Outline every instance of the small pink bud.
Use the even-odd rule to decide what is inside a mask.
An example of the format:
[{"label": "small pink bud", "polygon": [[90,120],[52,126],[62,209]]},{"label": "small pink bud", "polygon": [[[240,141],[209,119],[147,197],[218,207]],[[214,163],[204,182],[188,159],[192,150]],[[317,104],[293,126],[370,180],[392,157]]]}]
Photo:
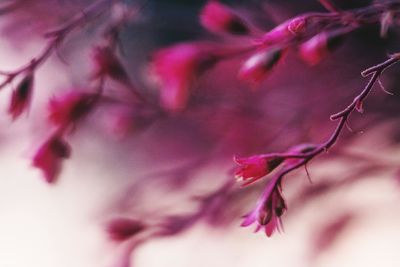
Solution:
[{"label": "small pink bud", "polygon": [[70,147],[58,134],[55,134],[40,147],[34,156],[32,163],[34,167],[41,169],[44,175],[45,180],[49,183],[53,183],[58,175],[61,169],[61,164],[63,159],[69,158],[71,152]]},{"label": "small pink bud", "polygon": [[12,117],[13,121],[21,115],[23,111],[27,109],[30,103],[31,98],[32,94],[34,81],[34,77],[32,72],[29,72],[20,82],[14,91],[12,92],[10,106],[9,104],[8,112]]},{"label": "small pink bud", "polygon": [[359,113],[363,113],[364,112],[363,103],[362,101],[358,100],[357,102],[356,100],[355,108]]},{"label": "small pink bud", "polygon": [[227,33],[237,35],[244,35],[249,33],[249,29],[244,20],[234,13],[234,11],[227,6],[220,3],[216,1],[209,1],[205,6],[201,12],[200,16],[200,20],[203,27],[212,32],[217,33]]},{"label": "small pink bud", "polygon": [[324,32],[317,35],[307,41],[300,46],[300,57],[307,63],[311,65],[316,65],[325,57],[331,52],[338,47],[342,40],[345,33],[344,31],[333,31],[331,32]]},{"label": "small pink bud", "polygon": [[270,46],[284,44],[288,42],[294,38],[296,38],[302,34],[306,31],[307,23],[307,18],[303,16],[300,16],[284,22],[274,28],[268,32],[262,37],[261,42],[262,44]]},{"label": "small pink bud", "polygon": [[238,77],[242,80],[250,81],[255,84],[258,84],[267,77],[272,70],[279,62],[283,55],[283,49],[275,49],[273,50],[268,50],[259,52],[253,55],[244,63],[239,71]]},{"label": "small pink bud", "polygon": [[137,234],[145,229],[145,225],[142,222],[128,218],[116,218],[118,219],[113,219],[106,227],[106,231],[107,231],[110,238],[111,239],[118,242],[124,241]]}]

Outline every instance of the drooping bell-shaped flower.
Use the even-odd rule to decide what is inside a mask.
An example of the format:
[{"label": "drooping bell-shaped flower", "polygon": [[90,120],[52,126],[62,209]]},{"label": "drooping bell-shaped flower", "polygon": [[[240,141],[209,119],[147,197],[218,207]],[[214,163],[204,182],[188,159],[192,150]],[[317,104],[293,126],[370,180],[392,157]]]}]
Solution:
[{"label": "drooping bell-shaped flower", "polygon": [[278,157],[272,156],[272,157],[261,155],[257,155],[246,158],[239,158],[235,157],[234,160],[239,166],[235,173],[235,178],[239,181],[245,182],[243,185],[247,185],[252,183],[269,174],[275,169],[283,162],[284,158]]},{"label": "drooping bell-shaped flower", "polygon": [[254,210],[245,216],[241,226],[246,227],[254,223],[256,224],[256,232],[263,228],[266,235],[269,237],[276,231],[281,232],[283,229],[281,218],[287,208],[279,186],[273,185],[267,185],[267,189],[262,196],[258,202]]},{"label": "drooping bell-shaped flower", "polygon": [[64,141],[60,135],[56,133],[47,140],[37,151],[34,156],[32,160],[32,165],[37,168],[41,169],[43,173],[45,180],[49,183],[53,183],[56,179],[61,169],[62,161],[70,156],[71,150],[69,145]]}]

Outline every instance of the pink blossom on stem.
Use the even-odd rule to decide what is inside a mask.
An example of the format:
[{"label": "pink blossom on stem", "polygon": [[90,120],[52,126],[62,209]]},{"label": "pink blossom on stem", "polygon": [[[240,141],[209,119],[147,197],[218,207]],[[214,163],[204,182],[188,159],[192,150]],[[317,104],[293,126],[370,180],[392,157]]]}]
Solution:
[{"label": "pink blossom on stem", "polygon": [[235,173],[235,176],[238,181],[242,181],[245,183],[242,185],[247,185],[252,183],[269,174],[275,169],[282,163],[284,159],[280,157],[270,157],[262,155],[257,155],[246,158],[239,158],[235,157],[234,160],[239,166]]},{"label": "pink blossom on stem", "polygon": [[175,112],[184,109],[188,101],[190,88],[196,76],[214,65],[218,59],[212,52],[211,47],[203,44],[189,43],[185,43],[162,49],[155,54],[153,64],[155,74],[159,80],[161,85],[160,100],[162,106],[169,111]]},{"label": "pink blossom on stem", "polygon": [[227,6],[217,1],[209,1],[202,10],[200,14],[200,21],[203,27],[212,32],[217,33],[226,33],[238,35],[244,35],[249,33],[250,31],[245,21],[240,17],[231,9]]},{"label": "pink blossom on stem", "polygon": [[14,91],[12,92],[10,106],[9,104],[8,112],[12,117],[13,121],[21,115],[23,111],[27,109],[30,103],[33,89],[34,77],[32,72],[29,72],[20,82]]},{"label": "pink blossom on stem", "polygon": [[288,43],[291,40],[301,35],[306,31],[307,23],[307,18],[303,16],[298,16],[282,23],[274,28],[268,32],[261,38],[260,42],[266,46],[281,45]]},{"label": "pink blossom on stem", "polygon": [[283,228],[281,217],[286,210],[286,204],[281,192],[280,187],[275,185],[275,183],[270,183],[267,187],[265,191],[252,212],[246,215],[241,225],[242,227],[246,227],[256,222],[256,228],[255,232],[257,232],[262,228],[264,228],[264,231],[269,238],[275,231],[281,232]]},{"label": "pink blossom on stem", "polygon": [[51,99],[48,106],[49,110],[49,118],[52,123],[58,126],[67,126],[74,123],[88,113],[93,106],[96,96],[92,94],[74,91],[68,91],[62,95],[55,97]]},{"label": "pink blossom on stem", "polygon": [[49,183],[53,183],[58,175],[61,169],[61,164],[63,159],[69,158],[71,152],[70,147],[62,138],[58,133],[50,137],[37,151],[33,158],[32,165],[37,168],[41,169],[44,175],[45,180]]},{"label": "pink blossom on stem", "polygon": [[301,45],[299,53],[301,58],[310,65],[316,65],[331,52],[342,42],[343,36],[345,32],[341,30],[337,31],[325,32],[318,34],[312,38]]},{"label": "pink blossom on stem", "polygon": [[274,49],[270,50],[266,50],[258,52],[250,57],[242,66],[240,70],[238,75],[241,80],[249,81],[255,85],[257,85],[269,75],[273,69],[280,61],[284,53],[283,49]]}]

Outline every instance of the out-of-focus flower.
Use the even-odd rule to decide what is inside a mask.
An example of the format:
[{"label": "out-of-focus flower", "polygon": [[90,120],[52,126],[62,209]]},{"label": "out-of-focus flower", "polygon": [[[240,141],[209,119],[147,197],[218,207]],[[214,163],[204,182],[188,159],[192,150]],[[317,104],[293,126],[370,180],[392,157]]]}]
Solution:
[{"label": "out-of-focus flower", "polygon": [[335,30],[337,31],[325,32],[318,34],[307,41],[300,46],[300,57],[307,63],[311,65],[316,65],[325,57],[331,52],[338,47],[342,40],[346,31],[340,30]]},{"label": "out-of-focus flower", "polygon": [[253,55],[244,63],[239,71],[238,75],[240,79],[251,82],[257,85],[268,76],[268,75],[272,70],[278,63],[282,57],[284,53],[284,49],[273,49],[271,50],[267,50],[259,52]]},{"label": "out-of-focus flower", "polygon": [[23,111],[27,109],[30,103],[33,90],[34,78],[33,72],[29,72],[20,82],[14,91],[12,92],[10,106],[9,104],[8,112],[12,117],[13,120],[17,118],[21,115]]},{"label": "out-of-focus flower", "polygon": [[119,242],[124,241],[139,233],[145,229],[146,228],[144,224],[140,221],[128,218],[116,218],[109,222],[106,227],[106,230],[111,240]]},{"label": "out-of-focus flower", "polygon": [[246,158],[239,158],[235,157],[234,160],[239,166],[235,173],[235,176],[238,181],[242,181],[245,183],[242,185],[247,185],[252,183],[272,172],[275,169],[285,160],[281,157],[270,157],[262,155],[256,155]]},{"label": "out-of-focus flower", "polygon": [[281,217],[286,210],[286,205],[285,201],[282,196],[280,189],[276,186],[274,184],[270,184],[267,188],[262,197],[257,204],[256,208],[252,212],[245,216],[245,218],[241,225],[243,227],[245,227],[255,223],[257,224],[255,232],[257,232],[263,227],[265,232],[269,238],[276,230],[280,233],[283,229]]},{"label": "out-of-focus flower", "polygon": [[98,78],[102,76],[108,76],[113,79],[129,86],[130,82],[128,75],[119,59],[116,56],[110,47],[104,46],[98,46],[93,49],[93,56],[95,64],[95,69],[93,77]]},{"label": "out-of-focus flower", "polygon": [[296,38],[301,35],[306,31],[307,23],[307,18],[303,16],[299,16],[284,22],[274,28],[268,32],[261,38],[260,42],[266,46],[283,45],[285,44],[294,38]]},{"label": "out-of-focus flower", "polygon": [[57,97],[52,98],[49,103],[49,118],[51,122],[58,126],[67,126],[74,123],[88,113],[91,109],[95,101],[96,95],[92,94],[74,91],[69,91]]},{"label": "out-of-focus flower", "polygon": [[61,169],[61,164],[63,159],[69,158],[71,151],[70,147],[62,138],[59,134],[55,134],[40,147],[37,151],[33,158],[32,163],[34,167],[41,169],[44,175],[45,180],[49,183],[53,183],[57,177]]},{"label": "out-of-focus flower", "polygon": [[194,79],[204,71],[212,67],[216,62],[218,58],[213,52],[213,48],[205,44],[185,43],[162,49],[155,54],[153,64],[153,70],[159,81],[161,86],[160,99],[162,106],[166,109],[173,112],[184,109],[187,103],[189,95],[189,91]]},{"label": "out-of-focus flower", "polygon": [[200,21],[203,27],[212,32],[217,33],[225,33],[237,35],[247,35],[250,31],[245,21],[239,16],[231,9],[229,7],[214,0],[212,0],[207,3],[203,9],[200,14]]}]

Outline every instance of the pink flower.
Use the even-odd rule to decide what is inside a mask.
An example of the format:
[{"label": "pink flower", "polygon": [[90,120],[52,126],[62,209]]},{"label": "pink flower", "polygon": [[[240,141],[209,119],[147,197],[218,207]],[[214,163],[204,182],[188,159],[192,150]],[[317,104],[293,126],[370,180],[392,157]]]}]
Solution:
[{"label": "pink flower", "polygon": [[14,120],[21,115],[23,111],[27,109],[30,103],[31,98],[33,89],[34,77],[32,72],[29,72],[21,81],[13,92],[12,91],[10,106],[9,104],[8,112],[12,117],[13,121]]},{"label": "pink flower", "polygon": [[268,50],[259,52],[253,55],[244,63],[239,71],[238,77],[242,80],[250,81],[255,84],[258,84],[267,77],[272,70],[279,62],[283,55],[283,49],[274,49],[272,50]]},{"label": "pink flower", "polygon": [[49,118],[51,122],[58,126],[67,126],[74,123],[88,113],[93,106],[96,96],[92,94],[85,93],[73,91],[69,91],[63,95],[56,97],[52,98],[49,103]]},{"label": "pink flower", "polygon": [[304,61],[310,65],[315,65],[317,64],[340,44],[343,38],[345,31],[339,30],[341,31],[324,32],[317,35],[307,41],[300,46],[300,56]]},{"label": "pink flower", "polygon": [[216,1],[209,1],[205,6],[202,11],[200,15],[200,20],[203,27],[212,32],[217,33],[226,33],[239,35],[243,35],[248,34],[250,30],[244,21],[228,7]]},{"label": "pink flower", "polygon": [[285,201],[282,196],[280,188],[273,183],[270,183],[267,188],[263,195],[257,204],[256,208],[252,212],[245,216],[245,218],[241,225],[242,227],[246,227],[256,222],[256,228],[255,232],[258,232],[262,227],[269,238],[275,231],[281,232],[283,229],[281,217],[286,210],[286,205]]},{"label": "pink flower", "polygon": [[93,58],[95,63],[95,67],[94,78],[99,78],[102,76],[108,76],[113,79],[129,85],[130,81],[126,72],[122,64],[113,52],[110,47],[104,47],[98,46],[93,49]]},{"label": "pink flower", "polygon": [[108,232],[109,236],[112,240],[117,241],[119,242],[124,241],[137,234],[145,229],[145,225],[142,222],[128,218],[117,218],[110,221],[106,227],[106,231]]},{"label": "pink flower", "polygon": [[71,152],[70,147],[58,134],[55,134],[40,147],[36,153],[33,158],[33,166],[42,170],[45,180],[49,183],[53,183],[55,180],[61,169],[61,164],[63,159],[69,158]]},{"label": "pink flower", "polygon": [[252,156],[247,158],[239,158],[235,157],[234,160],[239,166],[235,173],[235,176],[238,181],[242,181],[245,183],[242,185],[247,185],[252,183],[269,174],[283,162],[283,158],[279,157],[268,157],[261,155]]},{"label": "pink flower", "polygon": [[291,40],[301,35],[306,31],[307,25],[307,17],[300,16],[284,22],[274,28],[265,34],[261,39],[261,43],[268,46],[278,45],[282,45],[287,43]]},{"label": "pink flower", "polygon": [[161,84],[160,100],[163,107],[168,110],[173,111],[178,111],[184,109],[187,103],[189,96],[189,91],[192,84],[197,75],[198,75],[215,64],[217,60],[216,56],[212,54],[209,46],[191,43],[186,43],[162,49],[155,54],[153,65],[154,71]]}]

